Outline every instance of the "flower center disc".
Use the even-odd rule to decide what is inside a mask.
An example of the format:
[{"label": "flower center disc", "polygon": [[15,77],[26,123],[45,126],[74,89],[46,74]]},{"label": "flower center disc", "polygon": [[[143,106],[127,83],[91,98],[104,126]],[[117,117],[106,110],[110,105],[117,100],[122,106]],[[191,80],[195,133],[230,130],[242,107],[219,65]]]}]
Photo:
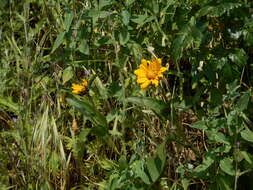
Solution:
[{"label": "flower center disc", "polygon": [[153,71],[149,70],[147,73],[147,75],[146,75],[148,79],[155,79],[156,75],[157,74]]}]

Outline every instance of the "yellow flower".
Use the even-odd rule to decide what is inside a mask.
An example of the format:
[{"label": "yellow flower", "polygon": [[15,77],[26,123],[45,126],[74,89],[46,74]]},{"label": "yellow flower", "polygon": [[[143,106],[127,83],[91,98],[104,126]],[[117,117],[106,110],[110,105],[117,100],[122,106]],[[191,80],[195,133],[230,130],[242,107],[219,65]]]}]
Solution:
[{"label": "yellow flower", "polygon": [[88,84],[87,80],[83,79],[82,78],[82,83],[78,84],[74,83],[72,85],[72,93],[77,94],[79,94],[85,91],[88,85]]},{"label": "yellow flower", "polygon": [[151,84],[155,85],[157,87],[159,83],[159,79],[163,77],[163,72],[164,72],[168,69],[165,67],[161,67],[161,64],[162,60],[158,58],[152,60],[151,61],[143,59],[142,58],[141,63],[138,69],[134,71],[134,74],[137,75],[137,83],[141,84],[141,86],[139,86],[143,89],[146,88]]}]

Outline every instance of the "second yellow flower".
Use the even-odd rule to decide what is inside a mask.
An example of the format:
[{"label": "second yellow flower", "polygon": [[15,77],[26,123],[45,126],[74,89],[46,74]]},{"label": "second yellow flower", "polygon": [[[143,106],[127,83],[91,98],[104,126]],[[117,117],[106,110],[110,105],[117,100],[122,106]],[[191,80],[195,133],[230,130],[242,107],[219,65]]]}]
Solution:
[{"label": "second yellow flower", "polygon": [[168,69],[165,67],[161,67],[162,60],[158,58],[152,60],[151,61],[143,59],[142,58],[141,63],[138,69],[134,71],[134,74],[137,75],[137,83],[138,83],[142,86],[139,86],[143,89],[146,88],[151,84],[155,85],[157,87],[159,83],[160,78],[163,78],[163,72],[164,72]]}]

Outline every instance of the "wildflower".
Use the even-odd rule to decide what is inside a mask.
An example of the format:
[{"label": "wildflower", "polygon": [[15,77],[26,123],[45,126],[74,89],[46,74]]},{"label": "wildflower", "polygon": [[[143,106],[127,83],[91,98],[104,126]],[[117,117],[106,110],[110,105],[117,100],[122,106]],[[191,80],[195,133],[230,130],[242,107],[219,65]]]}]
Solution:
[{"label": "wildflower", "polygon": [[72,85],[72,93],[77,94],[79,94],[85,91],[88,85],[88,84],[87,80],[83,79],[82,78],[82,83],[78,84],[74,83]]},{"label": "wildflower", "polygon": [[91,71],[89,70],[85,70],[85,75],[87,75],[91,74]]},{"label": "wildflower", "polygon": [[143,59],[142,58],[141,63],[138,69],[134,71],[134,74],[137,75],[137,83],[141,84],[141,86],[139,86],[143,89],[146,88],[151,84],[155,85],[157,87],[159,83],[159,79],[162,78],[163,78],[163,72],[164,72],[168,69],[165,67],[161,67],[161,64],[162,60],[158,58],[152,60],[151,61]]}]

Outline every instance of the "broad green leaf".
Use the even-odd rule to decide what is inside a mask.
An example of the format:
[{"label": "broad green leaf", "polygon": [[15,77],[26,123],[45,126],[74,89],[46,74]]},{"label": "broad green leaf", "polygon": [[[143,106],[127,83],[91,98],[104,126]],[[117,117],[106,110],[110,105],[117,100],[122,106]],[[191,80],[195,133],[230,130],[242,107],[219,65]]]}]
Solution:
[{"label": "broad green leaf", "polygon": [[213,152],[220,153],[228,153],[231,149],[232,148],[231,145],[227,144],[223,144],[225,145],[219,146],[213,149]]},{"label": "broad green leaf", "polygon": [[130,13],[128,11],[124,10],[123,10],[121,14],[122,18],[122,20],[123,24],[127,26],[129,22],[130,18]]},{"label": "broad green leaf", "polygon": [[155,18],[154,16],[144,15],[133,15],[132,19],[130,20],[133,22],[137,24],[138,24],[137,28],[142,26],[146,23],[153,21]]},{"label": "broad green leaf", "polygon": [[144,106],[154,111],[158,116],[163,116],[161,117],[167,118],[168,114],[170,113],[170,109],[169,105],[162,101],[147,97],[130,97],[125,99],[127,100],[125,101],[136,104],[140,106]]},{"label": "broad green leaf", "polygon": [[64,84],[72,78],[74,74],[73,75],[73,70],[71,66],[68,67],[64,69],[62,77],[63,83]]},{"label": "broad green leaf", "polygon": [[134,15],[132,19],[130,20],[133,22],[137,24],[142,25],[146,22],[144,21],[150,16],[146,15]]},{"label": "broad green leaf", "polygon": [[212,129],[207,131],[206,132],[206,133],[209,139],[212,141],[219,143],[223,143],[227,145],[231,144],[230,143],[229,140],[223,133],[219,132],[217,132],[217,130]]},{"label": "broad green leaf", "polygon": [[194,169],[194,172],[198,173],[203,172],[204,172],[214,163],[214,159],[212,155],[208,154],[206,155],[205,156],[203,162]]},{"label": "broad green leaf", "polygon": [[234,52],[229,54],[229,56],[230,60],[240,67],[244,66],[247,62],[248,57],[247,56],[244,50],[242,49],[235,49]]},{"label": "broad green leaf", "polygon": [[161,161],[161,165],[159,169],[162,170],[164,168],[166,159],[166,147],[165,149],[166,145],[166,142],[162,142],[164,143],[161,143],[158,147],[156,152],[157,156]]},{"label": "broad green leaf", "polygon": [[64,39],[66,32],[62,32],[60,33],[59,33],[55,41],[53,46],[52,51],[53,52],[61,45]]},{"label": "broad green leaf", "polygon": [[78,48],[78,50],[82,53],[86,55],[89,55],[90,51],[89,50],[89,46],[87,42],[87,40],[83,39],[82,40],[79,45]]},{"label": "broad green leaf", "polygon": [[151,157],[147,158],[147,163],[146,161],[148,171],[150,176],[151,176],[152,182],[155,182],[160,176],[163,170],[165,163],[166,158],[165,145],[166,145],[165,142],[161,144],[160,144],[157,149],[156,155],[155,157]]},{"label": "broad green leaf", "polygon": [[251,96],[251,91],[250,89],[244,93],[240,98],[235,107],[236,110],[240,112],[245,110],[246,108],[247,110],[248,103]]},{"label": "broad green leaf", "polygon": [[159,164],[160,163],[156,163],[160,161],[156,159],[158,158],[152,157],[148,157],[150,158],[147,158],[146,162],[148,171],[150,176],[151,176],[152,182],[154,182],[159,178],[160,174],[161,171],[158,170],[157,165],[157,164]]},{"label": "broad green leaf", "polygon": [[69,12],[65,14],[64,25],[66,33],[67,32],[68,32],[74,17],[74,16],[73,12]]},{"label": "broad green leaf", "polygon": [[129,40],[130,39],[130,35],[127,29],[124,29],[120,31],[119,36],[119,41],[121,45],[125,45]]},{"label": "broad green leaf", "polygon": [[253,158],[252,157],[248,152],[244,151],[240,151],[240,155],[251,165],[253,164]]},{"label": "broad green leaf", "polygon": [[159,12],[159,5],[157,0],[152,0],[150,1],[152,9],[152,10],[154,14],[158,14]]},{"label": "broad green leaf", "polygon": [[96,125],[98,125],[102,127],[106,128],[107,126],[106,118],[99,112],[98,112],[96,108],[85,100],[82,100],[82,101],[75,98],[68,98],[66,99],[68,103],[76,108],[90,120]]},{"label": "broad green leaf", "polygon": [[251,130],[247,129],[244,130],[240,132],[242,133],[240,133],[242,138],[247,141],[253,142],[253,132]]},{"label": "broad green leaf", "polygon": [[145,173],[144,168],[144,164],[142,160],[138,160],[136,161],[132,164],[132,168],[133,167],[135,173],[136,173],[138,177],[140,177],[143,181],[145,183],[149,185],[150,183],[151,185],[151,182],[149,176]]},{"label": "broad green leaf", "polygon": [[235,170],[233,166],[233,159],[228,157],[226,158],[225,158],[222,160],[221,160],[219,165],[222,170],[223,171],[228,174],[234,176],[235,174]]},{"label": "broad green leaf", "polygon": [[206,130],[207,129],[206,122],[204,121],[198,121],[196,122],[192,124],[191,123],[191,127],[202,130]]}]

